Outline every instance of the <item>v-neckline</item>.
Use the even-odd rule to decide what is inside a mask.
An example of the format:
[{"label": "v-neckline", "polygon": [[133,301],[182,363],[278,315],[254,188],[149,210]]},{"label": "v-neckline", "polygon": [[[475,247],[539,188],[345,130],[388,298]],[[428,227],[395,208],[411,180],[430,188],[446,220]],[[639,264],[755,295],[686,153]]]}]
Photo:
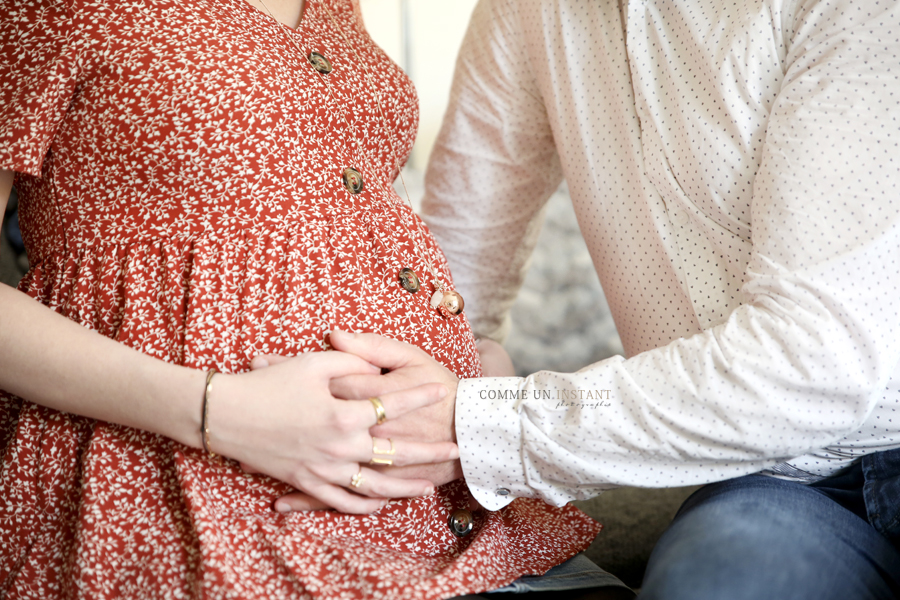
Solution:
[{"label": "v-neckline", "polygon": [[299,32],[302,28],[309,12],[310,5],[316,1],[314,0],[304,0],[301,15],[296,25],[292,27],[280,21],[271,14],[266,9],[257,7],[251,4],[246,0],[236,0],[249,9],[263,15],[267,20],[272,21],[279,26],[287,29],[292,32]]}]

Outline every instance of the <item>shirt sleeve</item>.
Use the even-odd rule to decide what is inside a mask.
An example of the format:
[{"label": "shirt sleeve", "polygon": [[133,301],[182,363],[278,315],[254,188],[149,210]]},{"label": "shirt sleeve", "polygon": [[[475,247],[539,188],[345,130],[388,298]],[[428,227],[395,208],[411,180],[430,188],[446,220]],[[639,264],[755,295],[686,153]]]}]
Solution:
[{"label": "shirt sleeve", "polygon": [[[546,110],[529,70],[524,49],[517,39],[516,3],[505,1],[477,4],[458,59],[447,112],[429,163],[422,214],[443,248],[451,248],[448,258],[455,285],[466,300],[466,314],[477,336],[502,341],[508,330],[507,316],[526,273],[526,263],[536,243],[542,220],[542,209],[563,178]],[[477,189],[477,194],[459,202],[460,187]]]},{"label": "shirt sleeve", "polygon": [[16,0],[4,3],[0,9],[0,167],[40,177],[43,161],[68,107],[76,86],[77,62],[75,55],[70,12],[61,0]]},{"label": "shirt sleeve", "polygon": [[[896,63],[900,50],[898,3],[809,2],[800,5],[795,17],[784,82],[771,112],[761,164],[755,179],[751,221],[753,246],[744,292],[747,300],[720,325],[630,358],[615,357],[573,373],[540,372],[525,378],[470,380],[459,387],[456,425],[467,483],[486,508],[498,508],[517,495],[539,497],[558,505],[619,485],[659,487],[704,483],[755,472],[826,447],[860,431],[879,403],[896,401],[900,342],[898,249],[900,245],[900,163],[897,159],[900,116]],[[900,427],[893,419],[874,428],[888,446],[898,446]],[[501,146],[506,133],[496,133],[493,146]],[[491,104],[482,109],[490,115],[503,107]]]}]

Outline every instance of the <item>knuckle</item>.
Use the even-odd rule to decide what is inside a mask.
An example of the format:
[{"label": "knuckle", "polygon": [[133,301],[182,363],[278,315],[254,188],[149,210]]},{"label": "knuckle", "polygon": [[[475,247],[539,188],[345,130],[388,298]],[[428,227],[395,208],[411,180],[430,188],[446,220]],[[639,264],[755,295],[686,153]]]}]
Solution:
[{"label": "knuckle", "polygon": [[383,482],[378,480],[374,480],[369,484],[364,492],[367,496],[378,497],[386,497],[392,495],[386,493],[387,491]]},{"label": "knuckle", "polygon": [[335,410],[331,416],[332,426],[337,431],[344,434],[354,431],[357,427],[357,420],[351,411],[345,410]]},{"label": "knuckle", "polygon": [[331,442],[327,443],[321,448],[321,452],[325,458],[333,462],[337,462],[346,458],[346,451],[343,445]]},{"label": "knuckle", "polygon": [[366,342],[374,348],[372,349],[378,350],[383,349],[386,343],[386,339],[382,337],[368,333],[364,333],[360,334],[357,334],[360,339]]},{"label": "knuckle", "polygon": [[301,469],[295,469],[289,473],[287,478],[287,482],[293,487],[298,490],[306,488],[307,479],[305,470]]},{"label": "knuckle", "polygon": [[322,366],[323,356],[324,353],[318,352],[311,352],[300,355],[300,360],[304,366],[311,370],[313,373],[317,373]]},{"label": "knuckle", "polygon": [[329,481],[330,476],[334,474],[334,469],[324,464],[315,464],[317,465],[312,465],[307,469],[312,476],[321,481]]},{"label": "knuckle", "polygon": [[393,467],[403,467],[414,463],[415,454],[410,448],[405,448],[403,449],[398,449],[395,455],[388,457],[393,460]]}]

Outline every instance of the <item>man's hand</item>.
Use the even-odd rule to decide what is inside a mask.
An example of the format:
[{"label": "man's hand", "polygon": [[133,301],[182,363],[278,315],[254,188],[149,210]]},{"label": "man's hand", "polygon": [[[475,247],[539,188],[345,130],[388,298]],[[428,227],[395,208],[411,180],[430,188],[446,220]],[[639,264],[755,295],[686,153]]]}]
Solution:
[{"label": "man's hand", "polygon": [[353,375],[332,379],[331,390],[335,397],[347,399],[362,399],[391,392],[410,389],[425,383],[442,383],[449,392],[432,410],[418,410],[396,419],[387,414],[388,420],[385,424],[371,428],[372,434],[382,437],[432,442],[456,441],[454,421],[456,392],[459,380],[454,374],[422,350],[409,344],[392,340],[373,334],[358,334],[336,331],[331,334],[331,344],[337,350],[355,355],[386,372],[381,375]]},{"label": "man's hand", "polygon": [[[441,383],[450,391],[440,402],[425,409],[417,410],[397,418],[388,417],[388,422],[370,429],[371,434],[379,437],[424,442],[455,442],[455,400],[459,379],[450,371],[418,347],[372,334],[358,334],[336,331],[331,334],[331,344],[335,349],[358,356],[387,372],[382,375],[353,375],[332,380],[332,392],[337,398],[358,399],[416,387],[424,383]],[[429,480],[437,486],[463,476],[459,459],[443,463],[418,465],[386,469],[393,476]]]}]

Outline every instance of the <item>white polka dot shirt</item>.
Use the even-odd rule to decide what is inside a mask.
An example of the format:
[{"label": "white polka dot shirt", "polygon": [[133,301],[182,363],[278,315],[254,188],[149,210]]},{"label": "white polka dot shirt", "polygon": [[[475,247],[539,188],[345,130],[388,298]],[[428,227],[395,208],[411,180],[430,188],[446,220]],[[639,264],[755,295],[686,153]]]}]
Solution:
[{"label": "white polka dot shirt", "polygon": [[660,487],[701,483],[757,472],[811,481],[836,472],[862,454],[900,446],[900,40],[900,2],[885,0],[483,0],[477,7],[459,59],[449,108],[426,178],[425,216],[446,252],[477,333],[500,339],[539,227],[542,204],[564,177],[627,354],[569,373],[539,372],[528,377],[464,380],[459,389],[456,425],[467,482],[483,506],[496,510],[517,496],[540,497],[557,505],[619,485]]}]

